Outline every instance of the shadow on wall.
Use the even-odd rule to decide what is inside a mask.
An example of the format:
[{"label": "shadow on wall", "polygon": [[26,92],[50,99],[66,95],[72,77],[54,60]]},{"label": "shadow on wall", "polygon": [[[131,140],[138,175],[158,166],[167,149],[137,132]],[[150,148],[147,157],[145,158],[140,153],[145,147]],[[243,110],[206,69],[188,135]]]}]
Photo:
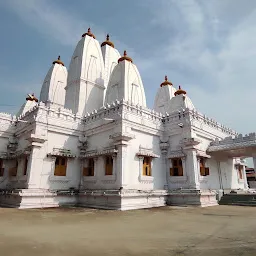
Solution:
[{"label": "shadow on wall", "polygon": [[166,175],[166,166],[163,160],[163,156],[160,149],[160,137],[158,136],[153,136],[152,146],[154,153],[160,156],[161,157],[153,159],[153,166],[152,175],[154,178],[154,180],[153,189],[160,190],[164,189],[164,185],[167,184]]}]

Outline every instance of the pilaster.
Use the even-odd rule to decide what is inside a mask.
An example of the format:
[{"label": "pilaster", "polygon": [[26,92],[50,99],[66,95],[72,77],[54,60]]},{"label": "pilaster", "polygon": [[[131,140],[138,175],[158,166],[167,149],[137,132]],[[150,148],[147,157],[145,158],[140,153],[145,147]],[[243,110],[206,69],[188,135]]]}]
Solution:
[{"label": "pilaster", "polygon": [[190,184],[189,184],[191,189],[196,189],[196,190],[200,189],[199,177],[198,162],[197,158],[196,151],[195,149],[192,149],[186,152],[186,170],[187,174],[189,177]]},{"label": "pilaster", "polygon": [[27,172],[28,178],[28,188],[39,188],[40,186],[41,177],[43,166],[43,158],[41,155],[41,149],[43,145],[46,140],[46,136],[34,134],[32,134],[26,139],[30,142],[31,152],[29,159]]},{"label": "pilaster", "polygon": [[135,136],[134,135],[127,132],[119,132],[111,135],[110,134],[110,139],[112,139],[114,144],[118,148],[118,152],[115,166],[117,167],[116,172],[118,179],[120,183],[120,187],[125,188],[128,184],[128,176],[127,172],[129,171],[128,168],[129,166],[127,160],[127,149],[129,141],[135,138]]}]

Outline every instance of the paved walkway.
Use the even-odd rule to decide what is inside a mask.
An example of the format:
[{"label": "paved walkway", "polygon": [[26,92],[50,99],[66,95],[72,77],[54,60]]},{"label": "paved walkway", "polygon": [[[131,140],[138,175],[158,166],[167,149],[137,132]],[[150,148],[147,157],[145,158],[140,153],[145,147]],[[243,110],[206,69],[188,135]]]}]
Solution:
[{"label": "paved walkway", "polygon": [[217,206],[206,208],[183,208],[167,207],[145,210],[128,211],[124,212],[81,209],[56,209],[34,210],[0,209],[0,255],[7,256],[91,256],[102,255],[107,256],[138,255],[142,256],[171,255],[207,256],[234,255],[244,256],[256,255],[256,208],[250,207],[226,206]]}]

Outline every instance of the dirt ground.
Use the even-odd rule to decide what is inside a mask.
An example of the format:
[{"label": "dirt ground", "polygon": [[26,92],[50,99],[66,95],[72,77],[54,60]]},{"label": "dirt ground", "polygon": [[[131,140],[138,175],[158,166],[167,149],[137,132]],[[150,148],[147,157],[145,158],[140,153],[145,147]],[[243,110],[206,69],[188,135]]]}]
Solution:
[{"label": "dirt ground", "polygon": [[180,255],[198,256],[243,255],[256,255],[256,208],[250,207],[222,206],[216,206],[207,208],[198,208],[186,207],[182,208],[168,207],[123,212],[85,209],[80,208],[72,209],[52,209],[24,210],[0,208],[0,256],[66,256],[127,255],[148,255]]}]

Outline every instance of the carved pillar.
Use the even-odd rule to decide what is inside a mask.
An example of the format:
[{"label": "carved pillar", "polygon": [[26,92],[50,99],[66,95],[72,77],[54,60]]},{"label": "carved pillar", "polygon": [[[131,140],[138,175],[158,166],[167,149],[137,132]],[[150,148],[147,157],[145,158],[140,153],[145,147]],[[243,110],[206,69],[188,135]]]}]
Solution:
[{"label": "carved pillar", "polygon": [[163,137],[160,141],[160,147],[162,158],[162,162],[163,170],[165,170],[166,176],[166,181],[164,187],[164,189],[169,189],[169,177],[170,165],[170,161],[167,157],[168,148],[169,148],[168,138]]},{"label": "carved pillar", "polygon": [[128,179],[129,165],[127,162],[127,145],[118,145],[118,153],[116,161],[116,166],[117,170],[116,174],[118,178],[119,176],[120,186],[120,187],[124,187],[127,186],[128,182]]},{"label": "carved pillar", "polygon": [[191,189],[200,189],[199,176],[198,166],[198,162],[196,154],[196,150],[192,150],[194,149],[187,151],[186,156],[186,170],[187,174],[189,177],[190,184],[189,185]]},{"label": "carved pillar", "polygon": [[40,186],[40,178],[42,174],[43,162],[43,158],[40,157],[40,155],[41,147],[33,146],[32,151],[29,158],[28,167],[28,188],[39,188]]},{"label": "carved pillar", "polygon": [[144,157],[142,156],[138,156],[139,160],[139,180],[142,175],[143,177],[143,163]]},{"label": "carved pillar", "polygon": [[243,171],[244,183],[244,189],[248,190],[247,189],[249,188],[248,185],[246,173],[245,169],[245,165],[241,165],[243,166],[243,170],[241,171]]},{"label": "carved pillar", "polygon": [[165,170],[166,176],[166,181],[164,185],[164,189],[169,189],[169,181],[168,183],[169,177],[169,169],[170,171],[169,163],[169,159],[167,159],[167,153],[162,153],[162,162],[163,170]]},{"label": "carved pillar", "polygon": [[129,163],[127,161],[127,151],[128,143],[130,140],[135,138],[135,136],[134,135],[127,132],[120,132],[116,133],[112,134],[114,135],[110,135],[110,139],[112,139],[115,146],[117,146],[118,150],[118,151],[116,163],[117,170],[116,168],[117,182],[117,186],[119,183],[120,187],[124,187],[128,185],[128,183]]},{"label": "carved pillar", "polygon": [[116,172],[118,172],[117,169],[118,171],[117,166],[117,156],[118,155],[115,154],[111,155],[111,156],[113,160],[113,175],[116,176],[117,176],[118,173]]},{"label": "carved pillar", "polygon": [[83,173],[83,169],[85,165],[85,162],[86,160],[82,158],[80,161],[80,184],[79,189],[83,189],[84,188]]}]

